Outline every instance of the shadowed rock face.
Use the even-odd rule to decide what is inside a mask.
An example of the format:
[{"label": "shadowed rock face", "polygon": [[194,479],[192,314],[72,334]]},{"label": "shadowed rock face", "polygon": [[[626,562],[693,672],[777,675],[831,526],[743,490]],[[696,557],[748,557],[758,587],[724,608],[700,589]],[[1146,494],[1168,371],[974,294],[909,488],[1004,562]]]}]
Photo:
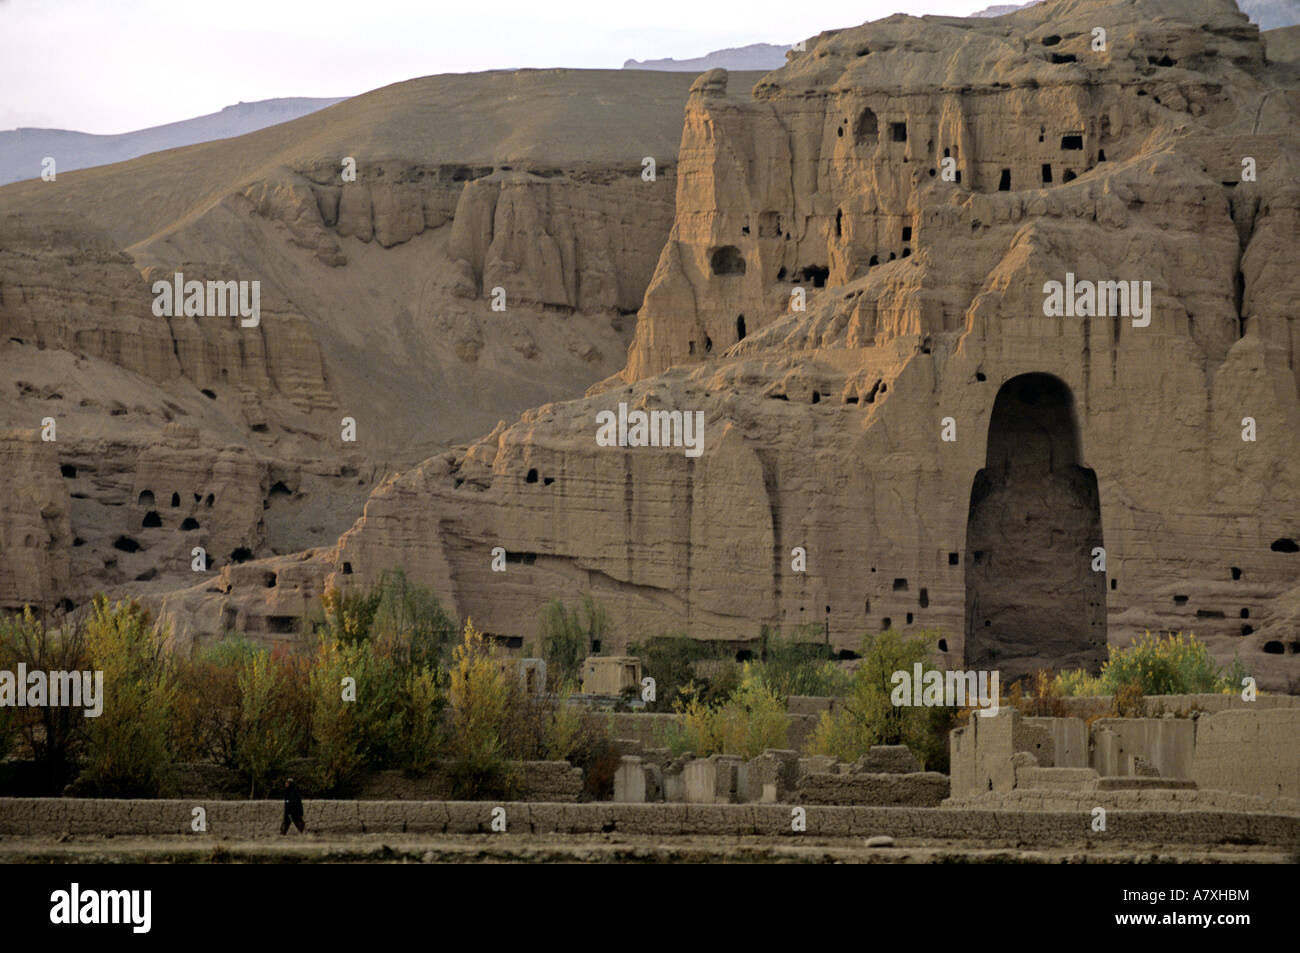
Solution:
[{"label": "shadowed rock face", "polygon": [[1006,679],[1028,674],[1050,659],[1055,667],[1097,670],[1106,657],[1105,572],[1093,570],[1093,548],[1102,545],[1097,477],[1078,463],[1078,438],[1070,393],[1061,380],[1042,374],[1026,374],[1006,382],[996,397],[990,421],[986,467],[977,472],[972,490],[966,542],[966,665],[978,669],[998,669]]},{"label": "shadowed rock face", "polygon": [[[1229,0],[1044,3],[996,21],[900,17],[823,35],[743,97],[719,70],[696,79],[685,110],[674,220],[647,289],[626,367],[578,400],[541,405],[479,439],[384,480],[335,547],[272,560],[278,586],[265,589],[258,564],[230,567],[212,593],[200,587],[169,594],[161,604],[183,633],[214,633],[224,619],[253,634],[308,607],[326,584],[365,585],[398,564],[493,634],[531,635],[544,600],[593,592],[617,624],[607,651],[657,631],[685,630],[700,638],[750,640],[761,625],[827,621],[834,648],[855,648],[864,630],[942,628],[948,664],[987,659],[1010,668],[1096,664],[1102,639],[1121,645],[1148,628],[1194,630],[1223,661],[1238,652],[1267,689],[1300,679],[1300,561],[1278,540],[1300,538],[1300,373],[1292,304],[1300,290],[1293,248],[1300,217],[1295,67],[1265,61],[1258,33]],[[599,446],[596,414],[627,408],[704,413],[704,454],[690,458],[678,448]],[[1151,323],[1137,326],[1129,315],[1048,316],[1043,288],[1067,278],[1152,282]],[[491,547],[527,556],[491,572]],[[1093,573],[1091,549],[1106,547],[1106,573]],[[807,549],[807,572],[791,571],[793,548]],[[1243,156],[1256,160],[1257,180],[1243,180]],[[1106,51],[1091,48],[1095,27],[1107,30]],[[1241,439],[1248,416],[1259,439]]]}]

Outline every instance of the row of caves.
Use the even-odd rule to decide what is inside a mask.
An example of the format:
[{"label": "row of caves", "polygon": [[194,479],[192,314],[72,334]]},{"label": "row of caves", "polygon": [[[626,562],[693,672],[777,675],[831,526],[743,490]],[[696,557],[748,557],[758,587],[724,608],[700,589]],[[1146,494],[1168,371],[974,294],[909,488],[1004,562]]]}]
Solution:
[{"label": "row of caves", "polygon": [[[877,378],[869,390],[864,393],[853,385],[846,388],[842,394],[841,405],[872,405],[878,397],[888,392],[888,385],[883,379]],[[814,387],[807,393],[807,402],[814,405],[823,403],[824,399],[829,405],[833,396],[829,391]],[[766,395],[768,399],[789,400],[789,394],[783,391],[774,391]]]},{"label": "row of caves", "polygon": [[[164,523],[155,494],[146,488],[137,496],[137,505],[146,509],[141,521],[140,529],[164,529]],[[199,531],[203,528],[195,512],[183,516],[175,526],[176,531],[185,533]],[[129,536],[121,536],[114,542],[114,548],[129,553],[146,550],[145,546]],[[205,496],[199,493],[193,493],[193,511],[202,507],[210,510],[215,505],[215,494],[209,493]],[[252,558],[252,552],[243,546],[231,553],[230,562],[244,561]],[[180,493],[173,491],[170,497],[169,509],[180,509],[182,501]],[[215,563],[210,555],[204,553],[204,565],[206,569],[215,568]],[[152,577],[154,571],[150,570],[143,574]]]},{"label": "row of caves", "polygon": [[[909,608],[910,600],[906,603],[899,594],[911,592],[908,577],[894,577],[890,583],[879,582],[872,587],[877,594],[876,600],[877,607],[886,602],[892,612],[901,612],[901,617],[882,614],[879,618],[879,630],[883,631],[919,625],[919,610],[929,609],[930,603],[929,590],[927,586],[918,587],[914,608]],[[949,649],[946,638],[938,638],[934,647],[941,653],[947,653]],[[953,552],[948,554],[948,567],[957,567],[960,562],[960,554]],[[863,612],[870,619],[872,612],[872,598],[865,598]],[[870,574],[877,574],[876,566],[870,566]],[[831,607],[826,606],[828,617]]]},{"label": "row of caves", "polygon": [[[145,510],[140,523],[140,529],[166,529],[163,513],[170,509],[179,509],[183,505],[180,491],[172,491],[168,505],[160,504],[156,495],[151,489],[144,489],[137,495],[136,504]],[[175,527],[176,531],[186,533],[204,530],[197,513],[202,509],[213,509],[216,501],[215,494],[193,493],[193,506],[191,512],[181,517]],[[131,555],[149,551],[150,546],[127,534],[120,534],[113,540],[112,549]],[[253,549],[242,543],[227,555],[227,563],[238,564],[255,559]],[[292,491],[281,481],[276,481],[262,505],[268,509],[273,498],[292,496]],[[213,571],[221,566],[207,549],[206,539],[201,538],[198,543],[204,551],[201,557],[203,571]],[[146,581],[157,577],[157,570],[151,567],[135,577],[136,581]],[[110,559],[105,561],[105,568],[116,568],[116,560]],[[85,543],[78,537],[73,545],[80,545]],[[185,557],[188,562],[192,555],[186,552]]]},{"label": "row of caves", "polygon": [[[1046,123],[1038,125],[1035,144],[1033,127],[1011,135],[1006,143],[989,143],[988,155],[962,157],[973,150],[964,131],[935,130],[932,123],[900,117],[882,118],[871,106],[862,106],[853,115],[845,115],[836,126],[836,140],[845,143],[832,152],[832,166],[843,179],[874,185],[883,209],[905,207],[907,195],[889,194],[889,178],[881,169],[923,160],[930,179],[943,175],[955,186],[977,192],[1039,189],[1069,183],[1107,159],[1104,145],[1111,135],[1109,115],[1050,131]],[[775,241],[779,260],[774,280],[813,289],[826,287],[835,267],[838,281],[855,279],[878,265],[911,257],[915,249],[913,216],[883,211],[864,212],[842,203],[824,220],[810,219],[802,224],[796,239],[783,212],[764,210],[746,219],[734,241],[723,241],[707,249],[708,273],[718,281],[746,277],[758,266],[758,243]],[[731,336],[711,319],[703,330],[686,338],[686,357],[697,359],[714,353],[714,338]],[[796,242],[802,258],[821,233],[828,244],[821,261],[791,263]],[[733,341],[744,340],[746,330],[738,327]],[[892,190],[911,188],[898,182]],[[946,136],[953,141],[935,144]],[[929,135],[917,132],[923,125]]]},{"label": "row of caves", "polygon": [[[1288,647],[1278,640],[1270,640],[1263,645],[1263,651],[1268,654],[1285,654],[1288,650],[1293,653],[1300,653],[1300,641],[1292,641]],[[1300,552],[1300,546],[1292,538],[1280,538],[1270,543],[1270,551],[1284,553]],[[1196,620],[1217,619],[1227,619],[1227,614],[1224,610],[1209,608],[1195,608],[1195,616]],[[1184,608],[1189,606],[1191,598],[1188,594],[1174,594],[1171,599],[1175,608]],[[1231,581],[1241,581],[1244,575],[1243,570],[1236,566],[1230,566],[1229,571]],[[1254,633],[1254,625],[1243,620],[1240,625],[1240,636],[1245,637]],[[1251,608],[1242,606],[1237,613],[1237,618],[1244,620],[1251,620]]]}]

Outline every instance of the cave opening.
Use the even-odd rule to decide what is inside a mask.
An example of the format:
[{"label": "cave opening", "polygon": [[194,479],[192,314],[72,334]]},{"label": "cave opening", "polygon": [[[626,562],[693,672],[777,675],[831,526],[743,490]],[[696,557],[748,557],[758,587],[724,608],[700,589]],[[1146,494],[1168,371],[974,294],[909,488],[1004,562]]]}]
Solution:
[{"label": "cave opening", "polygon": [[744,275],[746,271],[746,262],[740,250],[735,246],[728,245],[715,248],[710,252],[710,263],[713,274],[718,275]]},{"label": "cave opening", "polygon": [[815,288],[820,288],[825,286],[829,273],[829,268],[825,266],[815,265],[812,265],[801,268],[800,272],[801,279],[805,282],[811,282]]},{"label": "cave opening", "polygon": [[1079,439],[1072,393],[1066,384],[1054,376],[1031,372],[1006,381],[996,396],[990,421],[985,465],[973,480],[967,526],[965,661],[968,668],[996,669],[1007,682],[1042,668],[1083,668],[1096,673],[1106,656],[1105,574],[1092,570],[1093,548],[1103,545],[1098,486],[1095,472],[1081,465]]},{"label": "cave opening", "polygon": [[857,120],[854,127],[854,140],[856,145],[875,145],[878,135],[878,121],[874,112],[869,108],[864,108]]}]

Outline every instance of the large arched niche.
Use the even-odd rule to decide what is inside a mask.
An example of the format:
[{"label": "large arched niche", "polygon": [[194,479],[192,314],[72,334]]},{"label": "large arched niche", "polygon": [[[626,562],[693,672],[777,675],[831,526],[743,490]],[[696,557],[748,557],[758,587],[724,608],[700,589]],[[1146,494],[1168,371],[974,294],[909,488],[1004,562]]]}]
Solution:
[{"label": "large arched niche", "polygon": [[1004,683],[1042,668],[1098,670],[1106,654],[1105,573],[1093,570],[1093,549],[1103,545],[1096,473],[1082,465],[1073,396],[1067,384],[1052,375],[1031,372],[1006,381],[996,396],[989,426],[986,462],[973,481],[968,515],[965,568],[965,663],[968,669],[998,670]]}]

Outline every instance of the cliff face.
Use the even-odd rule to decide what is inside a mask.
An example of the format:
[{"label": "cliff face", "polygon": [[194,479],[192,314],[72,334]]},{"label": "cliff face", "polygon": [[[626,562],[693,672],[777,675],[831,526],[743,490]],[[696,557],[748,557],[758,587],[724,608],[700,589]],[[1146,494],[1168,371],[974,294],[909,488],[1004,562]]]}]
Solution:
[{"label": "cliff face", "polygon": [[[493,634],[531,636],[544,600],[592,592],[612,610],[615,649],[660,630],[742,641],[763,625],[824,624],[835,648],[854,649],[864,631],[942,629],[935,647],[951,666],[998,667],[1009,678],[1041,666],[1091,665],[1147,628],[1195,631],[1223,661],[1238,653],[1266,689],[1300,686],[1300,389],[1291,303],[1300,289],[1293,250],[1300,220],[1300,180],[1295,163],[1300,75],[1288,62],[1266,62],[1258,33],[1228,0],[1190,0],[1173,11],[1154,0],[1057,0],[995,20],[899,17],[823,35],[745,96],[737,78],[713,71],[692,85],[676,167],[676,211],[644,296],[626,366],[577,400],[541,404],[478,440],[383,478],[338,544],[223,568],[198,586],[157,597],[182,637],[204,638],[233,627],[267,639],[297,639],[295,619],[330,585],[364,585],[398,565]],[[311,162],[298,166],[322,218],[301,234],[303,257],[399,255],[429,237],[439,254],[438,286],[471,297],[499,284],[546,315],[594,301],[626,302],[620,251],[644,213],[622,215],[623,238],[585,234],[629,193],[612,181],[596,215],[571,212],[568,187],[514,161],[481,174],[452,201],[431,173],[422,185],[369,176],[369,218],[360,192],[337,208]],[[604,411],[702,414],[702,453],[685,446],[612,446],[597,434]],[[313,288],[300,281],[293,299],[310,315],[312,295],[350,294],[328,277],[341,268],[317,258]],[[1053,308],[1047,290],[1122,281],[1126,286]],[[494,546],[507,550],[506,572],[492,571]],[[452,207],[452,226],[431,225]]]},{"label": "cliff face", "polygon": [[60,474],[53,443],[41,440],[39,430],[0,432],[0,463],[8,474],[30,474],[29,478],[15,480],[9,485],[9,504],[0,510],[0,540],[3,544],[4,559],[0,561],[0,591],[8,593],[33,592],[67,592],[70,586],[70,553],[74,544],[69,518],[71,508],[68,490]]},{"label": "cliff face", "polygon": [[[620,643],[664,629],[733,640],[753,638],[760,623],[825,623],[836,648],[853,648],[864,630],[943,628],[937,648],[953,665],[999,666],[1008,677],[1042,665],[1090,665],[1146,628],[1195,630],[1222,660],[1238,653],[1266,687],[1294,687],[1300,670],[1296,615],[1300,410],[1291,302],[1299,289],[1293,261],[1300,195],[1294,163],[1298,75],[1286,64],[1266,65],[1257,31],[1227,2],[1200,0],[1179,7],[1139,2],[1051,2],[996,21],[898,17],[818,37],[787,67],[760,80],[750,99],[726,94],[726,74],[708,73],[693,85],[679,157],[676,218],[647,291],[626,368],[581,400],[539,407],[466,449],[437,456],[381,485],[335,549],[302,555],[292,584],[273,595],[277,615],[307,605],[325,583],[362,583],[399,564],[494,633],[530,635],[544,599],[591,590],[613,610]],[[596,442],[598,412],[626,408],[704,413],[704,450],[605,447]],[[257,631],[272,601],[232,573],[219,597],[193,590],[168,597],[168,609],[204,631],[220,611]],[[1130,309],[1047,315],[1045,283],[1070,282],[1138,281]],[[506,573],[491,571],[493,546],[509,551]],[[1242,181],[1243,157],[1255,159],[1257,181]],[[1106,51],[1092,50],[1094,27],[1106,29]]]},{"label": "cliff face", "polygon": [[[0,606],[77,604],[99,589],[155,593],[193,583],[194,547],[204,549],[209,570],[335,541],[387,470],[408,466],[533,404],[575,394],[621,367],[637,309],[672,221],[675,155],[690,78],[555,70],[420,79],[355,98],[331,110],[234,140],[216,142],[0,189],[0,425],[28,431],[52,415],[59,433],[16,477],[44,501],[50,484],[63,486],[70,535],[38,533],[37,549],[58,548],[64,568],[39,569],[27,551],[31,500],[0,500]],[[153,283],[180,274],[197,281],[258,281],[261,319],[248,327],[235,315],[155,314]],[[656,160],[655,177],[641,176],[646,155]],[[505,288],[504,310],[492,307],[496,287]]]},{"label": "cliff face", "polygon": [[[1224,191],[1217,180],[1240,182],[1240,156],[1251,155],[1277,169],[1275,133],[1285,132],[1284,94],[1269,96],[1258,33],[1228,5],[1212,2],[1193,5],[1173,19],[1138,5],[1049,3],[997,21],[897,17],[816,38],[806,55],[756,84],[751,101],[719,100],[729,82],[721,70],[699,77],[687,108],[674,227],[646,299],[623,380],[638,380],[680,363],[710,359],[746,334],[767,326],[790,310],[791,288],[842,287],[888,265],[881,280],[867,283],[862,342],[956,330],[989,274],[1007,254],[1008,238],[995,233],[1005,223],[1053,231],[1061,218],[1094,221],[1098,230],[1081,241],[1052,234],[1065,256],[1094,243],[1106,228],[1148,227],[1142,248],[1114,249],[1119,254],[1151,253],[1153,270],[1169,257],[1153,247],[1169,217],[1194,232],[1211,216],[1223,240],[1236,244],[1222,202],[1236,198],[1247,216],[1256,190]],[[1218,248],[1210,301],[1194,301],[1195,311],[1217,311],[1194,331],[1216,361],[1236,337],[1235,306],[1220,284],[1236,257]],[[1206,163],[1213,206],[1158,177],[1187,173],[1158,166],[1184,156]],[[1106,51],[1093,51],[1093,28],[1106,29]],[[919,288],[907,288],[908,275],[925,275],[924,309]],[[928,256],[903,268],[888,264],[915,255]],[[1119,185],[1149,194],[1116,195]]]}]

